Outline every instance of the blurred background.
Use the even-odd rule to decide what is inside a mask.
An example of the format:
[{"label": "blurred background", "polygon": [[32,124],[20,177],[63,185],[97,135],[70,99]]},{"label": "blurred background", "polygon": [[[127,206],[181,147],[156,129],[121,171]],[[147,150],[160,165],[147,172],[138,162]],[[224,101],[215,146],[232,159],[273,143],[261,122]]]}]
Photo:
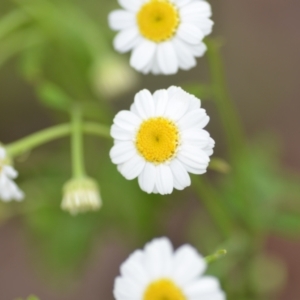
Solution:
[{"label": "blurred background", "polygon": [[[216,141],[216,156],[225,159],[232,166],[238,166],[238,170],[223,174],[210,170],[206,178],[221,197],[216,198],[230,213],[235,225],[229,237],[224,237],[217,229],[207,207],[206,194],[200,195],[191,187],[183,192],[176,192],[167,197],[145,195],[139,189],[136,181],[128,182],[120,176],[109,160],[108,153],[112,143],[95,137],[85,138],[86,161],[89,174],[99,182],[104,206],[99,212],[72,217],[59,209],[63,185],[71,176],[69,139],[52,142],[15,159],[15,166],[20,174],[18,182],[27,195],[24,203],[0,204],[0,299],[10,300],[34,294],[45,300],[112,299],[113,280],[119,271],[119,266],[134,249],[143,247],[145,242],[156,236],[168,235],[176,247],[187,242],[196,246],[203,255],[208,255],[221,248],[228,249],[228,256],[210,266],[209,272],[220,277],[229,299],[267,300],[298,300],[300,296],[300,264],[298,256],[300,252],[300,142],[299,138],[300,84],[300,34],[300,2],[296,0],[225,0],[211,0],[215,25],[213,36],[222,45],[221,50],[229,90],[246,132],[248,153],[242,154],[233,162],[228,158],[227,146],[219,111],[202,84],[210,84],[209,65],[206,57],[199,59],[197,67],[188,72],[181,71],[175,76],[142,76],[125,69],[123,78],[130,77],[129,89],[115,94],[105,91],[101,76],[113,67],[104,65],[105,59],[113,54],[127,66],[128,56],[114,53],[111,44],[114,33],[107,27],[107,13],[118,6],[116,1],[106,0],[32,0],[16,1],[0,0],[0,138],[2,143],[9,143],[48,126],[68,121],[68,113],[64,106],[54,102],[49,93],[49,84],[58,88],[71,98],[77,97],[86,100],[86,118],[110,125],[114,114],[121,109],[127,109],[137,91],[145,87],[152,91],[174,85],[186,87],[200,97],[211,118],[208,130]],[[10,27],[15,16],[4,22],[7,15],[18,10],[22,12],[18,25]],[[235,191],[236,177],[233,173],[239,174],[245,184]],[[107,86],[114,86],[115,81],[106,80]],[[249,197],[251,205],[242,201]],[[252,218],[243,220],[252,211]]]}]

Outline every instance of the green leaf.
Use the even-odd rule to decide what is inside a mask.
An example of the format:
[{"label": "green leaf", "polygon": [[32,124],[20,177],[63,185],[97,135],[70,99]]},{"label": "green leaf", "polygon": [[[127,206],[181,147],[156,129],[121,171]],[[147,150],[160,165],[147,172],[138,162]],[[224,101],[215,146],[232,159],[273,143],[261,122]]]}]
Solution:
[{"label": "green leaf", "polygon": [[283,212],[275,218],[273,225],[273,229],[279,233],[293,237],[299,237],[300,231],[300,214],[293,213]]},{"label": "green leaf", "polygon": [[59,110],[68,112],[72,104],[72,99],[58,86],[53,83],[49,82],[44,82],[38,86],[37,91],[39,98],[43,104],[51,108]]},{"label": "green leaf", "polygon": [[12,33],[12,32],[26,24],[29,20],[28,16],[23,12],[20,10],[15,10],[0,18],[0,40],[7,36],[7,35]]}]

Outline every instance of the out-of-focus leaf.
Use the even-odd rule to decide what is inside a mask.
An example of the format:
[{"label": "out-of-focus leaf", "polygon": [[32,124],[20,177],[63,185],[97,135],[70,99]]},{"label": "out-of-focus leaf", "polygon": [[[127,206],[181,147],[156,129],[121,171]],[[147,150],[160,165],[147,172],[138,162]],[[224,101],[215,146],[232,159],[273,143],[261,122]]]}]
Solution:
[{"label": "out-of-focus leaf", "polygon": [[40,99],[42,103],[51,108],[68,112],[69,111],[72,104],[72,99],[58,86],[50,82],[44,82],[38,86],[37,91],[39,98]]},{"label": "out-of-focus leaf", "polygon": [[45,50],[45,45],[41,45],[39,46],[33,47],[24,51],[21,55],[20,62],[20,69],[22,73],[23,76],[29,81],[34,84],[38,83],[42,78],[42,66],[44,59],[46,48]]},{"label": "out-of-focus leaf", "polygon": [[[38,297],[32,295],[28,297],[24,300],[40,300]],[[22,300],[24,299],[19,298],[17,299],[15,300]]]},{"label": "out-of-focus leaf", "polygon": [[230,206],[240,220],[246,226],[258,231],[270,230],[273,226],[277,217],[282,213],[282,206],[291,193],[289,188],[291,176],[285,176],[289,172],[283,169],[280,165],[277,151],[278,147],[275,142],[268,143],[266,138],[263,142],[259,141],[249,146],[249,150],[236,159],[232,164],[232,172],[227,176],[223,178],[223,182],[221,188],[221,193],[224,201]]},{"label": "out-of-focus leaf", "polygon": [[269,255],[260,254],[252,260],[250,264],[249,275],[250,281],[252,285],[254,291],[261,295],[271,295],[269,294],[277,295],[284,286],[287,279],[287,272],[285,264],[277,258]]},{"label": "out-of-focus leaf", "polygon": [[206,100],[210,98],[213,94],[212,88],[210,85],[206,84],[192,83],[188,83],[190,84],[183,84],[183,89],[189,93],[193,95],[202,100]]},{"label": "out-of-focus leaf", "polygon": [[285,212],[278,214],[275,218],[274,222],[273,223],[273,229],[279,233],[285,235],[293,237],[299,237],[300,231],[300,216],[299,214]]},{"label": "out-of-focus leaf", "polygon": [[16,10],[0,18],[0,40],[1,40],[9,34],[10,34],[17,29],[28,23],[29,19],[26,15],[25,13],[20,10]]},{"label": "out-of-focus leaf", "polygon": [[211,159],[209,166],[209,168],[220,173],[222,173],[226,174],[230,172],[231,168],[229,164],[224,160],[220,158],[215,158],[215,157]]},{"label": "out-of-focus leaf", "polygon": [[34,46],[35,45],[39,44],[43,41],[38,31],[35,31],[31,29],[23,29],[9,36],[0,42],[0,66],[6,62],[8,60],[17,54],[24,50]]}]

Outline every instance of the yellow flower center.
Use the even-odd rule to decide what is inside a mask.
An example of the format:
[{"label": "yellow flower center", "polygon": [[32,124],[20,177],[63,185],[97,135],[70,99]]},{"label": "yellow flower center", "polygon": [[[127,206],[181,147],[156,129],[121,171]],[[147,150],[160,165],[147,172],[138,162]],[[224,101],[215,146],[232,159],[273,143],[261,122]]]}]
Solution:
[{"label": "yellow flower center", "polygon": [[151,0],[144,4],[141,8],[137,15],[137,21],[139,28],[141,34],[145,37],[155,42],[161,42],[170,39],[175,33],[178,27],[180,21],[178,11],[174,5],[167,0]]},{"label": "yellow flower center", "polygon": [[171,280],[166,279],[162,279],[154,282],[149,285],[144,294],[143,300],[185,300],[187,299],[184,295],[180,288],[174,284]]},{"label": "yellow flower center", "polygon": [[179,142],[179,134],[178,129],[174,122],[168,119],[161,117],[157,117],[155,118],[151,118],[143,122],[140,127],[137,134],[136,139],[136,146],[139,152],[147,161],[158,164],[162,163],[170,159],[175,155]]}]

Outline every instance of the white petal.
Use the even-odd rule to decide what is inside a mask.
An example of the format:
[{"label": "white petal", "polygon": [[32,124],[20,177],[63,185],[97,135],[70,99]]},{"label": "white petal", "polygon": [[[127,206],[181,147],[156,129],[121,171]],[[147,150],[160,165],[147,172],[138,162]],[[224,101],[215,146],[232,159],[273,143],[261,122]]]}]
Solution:
[{"label": "white petal", "polygon": [[134,101],[135,107],[139,115],[142,119],[146,119],[153,116],[155,114],[155,110],[154,103],[152,95],[148,90],[144,89],[135,95],[135,97]]},{"label": "white petal", "polygon": [[118,0],[119,4],[124,8],[130,11],[136,12],[140,7],[141,5],[141,1],[139,0]]},{"label": "white petal", "polygon": [[149,194],[153,192],[155,184],[156,175],[156,171],[155,166],[151,163],[147,162],[143,170],[139,176],[139,184],[141,189]]},{"label": "white petal", "polygon": [[141,294],[141,289],[139,285],[134,281],[127,277],[117,277],[115,281],[114,288],[114,294],[117,300],[131,300],[129,299],[135,300],[139,300],[142,293]]},{"label": "white petal", "polygon": [[173,176],[171,170],[169,166],[163,165],[161,164],[156,167],[156,187],[159,193],[163,195],[167,194],[171,194],[173,190]]},{"label": "white petal", "polygon": [[159,90],[155,92],[153,96],[155,107],[155,115],[158,116],[163,116],[166,110],[168,103],[169,99],[168,94],[166,90]]},{"label": "white petal", "polygon": [[9,165],[6,165],[3,167],[3,171],[6,176],[12,179],[15,179],[18,175],[18,173],[13,167]]},{"label": "white petal", "polygon": [[132,27],[121,31],[117,34],[114,40],[114,48],[118,51],[122,53],[123,53],[127,52],[133,48],[138,44],[140,40],[140,36],[137,28],[136,27]]},{"label": "white petal", "polygon": [[197,146],[203,149],[203,150],[207,147],[208,147],[210,141],[210,137],[208,132],[204,130],[200,130],[197,128],[192,127],[192,128],[185,130],[181,132],[181,136],[183,143],[189,144],[190,145]]},{"label": "white petal", "polygon": [[[188,173],[181,163],[176,159],[175,159],[171,162],[170,166],[174,179],[174,183],[175,187],[179,190],[182,190],[187,187],[191,185],[191,181],[190,177]],[[176,186],[175,184],[176,182]]]},{"label": "white petal", "polygon": [[178,160],[181,162],[188,172],[195,174],[202,174],[206,172],[209,162],[210,161],[208,156],[204,151],[199,148],[194,147],[190,145],[184,145],[180,150],[177,155]]},{"label": "white petal", "polygon": [[120,171],[123,176],[128,180],[132,180],[139,176],[143,169],[145,165],[145,161],[138,155],[136,155],[133,157],[128,161],[121,165],[120,166]]},{"label": "white petal", "polygon": [[186,114],[179,120],[178,124],[182,131],[190,128],[192,127],[196,127],[203,128],[207,125],[209,121],[209,117],[206,115],[206,111],[203,109],[198,109],[200,110],[195,110],[191,111]]},{"label": "white petal", "polygon": [[6,156],[6,152],[5,148],[4,148],[0,146],[0,159],[4,160]]},{"label": "white petal", "polygon": [[163,74],[168,75],[177,73],[178,69],[178,60],[172,43],[170,42],[164,42],[157,45],[157,60],[159,67],[162,71]]},{"label": "white petal", "polygon": [[203,40],[204,36],[203,32],[198,28],[195,25],[187,23],[182,23],[179,27],[176,35],[184,41],[191,44],[198,44]]},{"label": "white petal", "polygon": [[176,38],[175,37],[173,41],[174,48],[176,52],[178,60],[179,67],[184,70],[188,70],[196,66],[196,60],[191,51],[190,47],[186,46],[184,42],[180,39]]},{"label": "white petal", "polygon": [[207,20],[210,16],[211,18],[212,12],[211,7],[209,3],[205,1],[194,1],[189,3],[180,9],[180,11],[181,19],[185,21],[186,19],[188,22],[189,18],[189,17],[197,15],[196,16],[201,20]]},{"label": "white petal", "polygon": [[121,274],[122,276],[131,278],[133,279],[140,284],[143,285],[149,280],[149,276],[146,271],[144,267],[144,262],[145,256],[143,252],[141,250],[137,250],[129,256],[129,258],[122,264],[120,268]]},{"label": "white petal", "polygon": [[217,292],[220,290],[220,286],[219,281],[215,278],[211,276],[204,276],[197,280],[188,284],[184,289],[185,293],[188,297],[192,297],[200,299],[202,299],[201,297],[207,294]]},{"label": "white petal", "polygon": [[136,23],[135,20],[135,15],[131,12],[130,12],[123,10],[115,10],[109,14],[108,21],[109,19],[109,26],[114,30],[122,30],[130,27],[134,27]]},{"label": "white petal", "polygon": [[197,45],[191,45],[190,48],[194,56],[198,57],[202,57],[205,53],[207,50],[207,46],[203,43],[201,43]]},{"label": "white petal", "polygon": [[141,121],[142,121],[140,117],[130,111],[127,111],[123,110],[125,111],[121,111],[115,116],[114,121],[114,123],[121,128],[126,130],[131,131],[135,130],[140,125]]},{"label": "white petal", "polygon": [[118,140],[125,141],[132,140],[133,138],[133,132],[126,130],[122,128],[121,128],[115,124],[113,124],[111,128],[111,129],[110,133],[113,138]]},{"label": "white petal", "polygon": [[119,164],[124,163],[129,160],[135,155],[137,155],[136,149],[135,148],[132,141],[128,142],[122,142],[118,143],[115,145],[113,147],[110,151],[110,157],[113,163],[115,164]]},{"label": "white petal", "polygon": [[139,71],[143,71],[147,66],[149,68],[148,73],[150,70],[151,65],[148,63],[152,62],[154,56],[156,51],[157,46],[154,42],[144,39],[140,44],[136,46],[134,50],[132,52],[130,60],[130,65],[134,68]]},{"label": "white petal", "polygon": [[168,105],[165,114],[165,116],[175,121],[177,121],[188,111],[190,104],[189,94],[188,94],[180,88],[178,88],[172,95],[169,99]]},{"label": "white petal", "polygon": [[191,2],[192,1],[194,0],[171,0],[179,7],[181,7]]},{"label": "white petal", "polygon": [[211,156],[212,155],[214,151],[213,150],[215,146],[215,141],[211,138],[209,138],[208,144],[207,146],[203,148],[203,151],[209,156]]},{"label": "white petal", "polygon": [[206,263],[202,256],[197,252],[197,250],[189,245],[183,245],[175,251],[174,260],[174,265],[172,274],[172,278],[174,278],[178,284],[182,287],[204,273],[206,267]]},{"label": "white petal", "polygon": [[172,246],[170,242],[167,238],[158,238],[160,239],[155,239],[146,245],[144,250],[145,258],[145,266],[149,275],[151,279],[154,279],[169,276],[172,270],[172,261],[173,251]]}]

